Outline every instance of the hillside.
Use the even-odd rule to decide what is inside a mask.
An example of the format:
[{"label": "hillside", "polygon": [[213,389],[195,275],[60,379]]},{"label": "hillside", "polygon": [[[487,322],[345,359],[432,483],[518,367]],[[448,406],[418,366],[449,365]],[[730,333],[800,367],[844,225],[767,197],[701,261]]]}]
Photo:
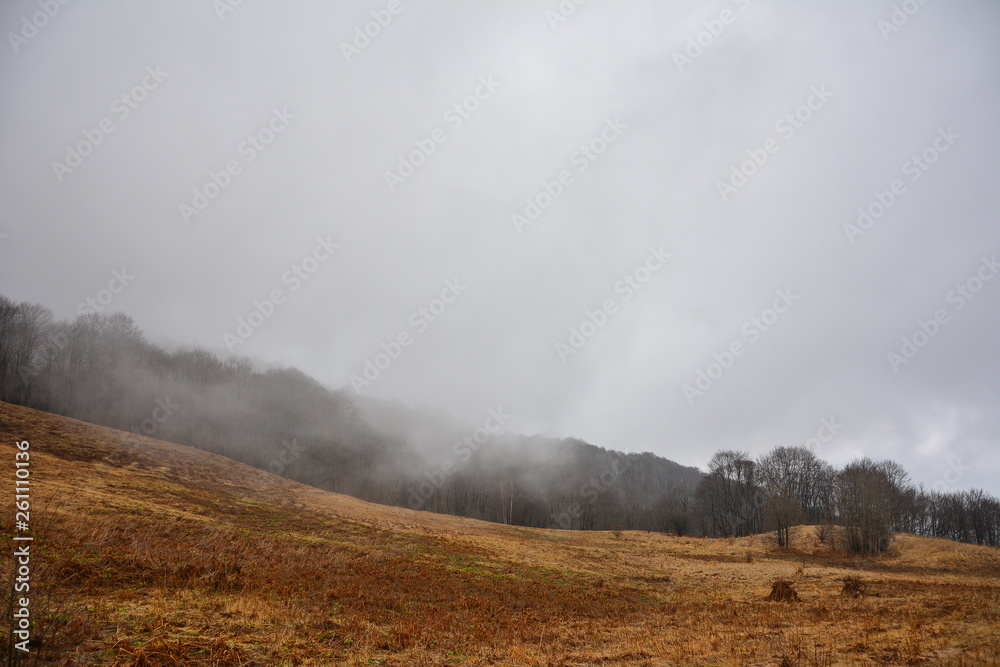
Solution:
[{"label": "hillside", "polygon": [[[70,322],[57,321],[42,304],[15,303],[0,294],[0,400],[204,450],[316,487],[373,502],[516,525],[537,527],[662,530],[670,526],[675,501],[688,498],[702,479],[702,471],[647,453],[621,453],[576,440],[512,434],[509,415],[501,404],[490,404],[467,424],[439,409],[415,407],[327,387],[297,368],[264,367],[242,356],[219,357],[200,348],[165,349],[149,342],[133,320],[124,314],[85,313]],[[614,443],[620,449],[632,449],[634,442]]]},{"label": "hillside", "polygon": [[[796,528],[791,554],[778,551],[767,537],[720,540],[675,537],[649,532],[573,532],[515,527],[374,504],[299,484],[214,454],[0,402],[0,454],[8,480],[12,479],[16,440],[31,441],[34,636],[55,634],[51,665],[679,665],[998,664],[1000,644],[1000,550],[898,535],[891,554],[876,560],[852,559],[829,551],[812,528]],[[801,601],[775,603],[766,599],[777,579],[789,580]],[[11,540],[13,512],[11,493],[2,511],[4,538]],[[3,573],[11,572],[11,550],[3,551]]]},{"label": "hillside", "polygon": [[708,459],[706,472],[636,449],[644,441],[661,450],[690,449],[697,437],[680,438],[670,428],[641,441],[617,435],[602,447],[575,438],[517,434],[517,420],[501,402],[484,404],[458,421],[441,407],[415,406],[328,387],[296,368],[262,366],[243,356],[218,357],[203,348],[166,349],[148,341],[135,322],[123,313],[83,313],[72,321],[58,321],[42,304],[16,303],[0,294],[0,400],[203,450],[321,489],[375,503],[531,528],[652,531],[709,537],[746,536],[773,530],[784,540],[792,524],[850,524],[856,528],[842,536],[853,553],[874,554],[886,549],[893,530],[1000,548],[1000,500],[981,489],[913,479],[899,462],[863,457],[837,467],[824,460],[810,446],[778,446],[754,456],[747,450],[718,450]]}]

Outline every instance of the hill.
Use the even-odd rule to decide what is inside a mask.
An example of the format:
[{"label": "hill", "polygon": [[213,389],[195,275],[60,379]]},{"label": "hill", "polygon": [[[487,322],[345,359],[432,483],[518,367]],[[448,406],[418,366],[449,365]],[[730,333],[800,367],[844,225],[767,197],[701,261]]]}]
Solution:
[{"label": "hill", "polygon": [[[765,537],[717,540],[638,532],[575,532],[515,527],[370,503],[296,483],[214,454],[0,402],[1,458],[11,480],[16,441],[30,441],[33,637],[46,639],[52,665],[667,665],[996,664],[1000,649],[1000,550],[909,536],[897,536],[892,554],[876,560],[852,559],[830,551],[809,527],[796,529],[797,551],[778,552]],[[799,602],[768,601],[775,580],[789,581]],[[2,512],[5,539],[12,536],[13,498]],[[4,549],[2,572],[11,572],[11,549]]]},{"label": "hill", "polygon": [[[14,303],[0,294],[0,400],[213,452],[312,486],[374,502],[523,526],[598,529],[664,529],[676,516],[678,499],[687,499],[703,477],[701,472],[648,453],[626,454],[577,441],[514,435],[503,405],[484,406],[471,424],[462,424],[440,410],[418,408],[327,387],[294,368],[262,368],[248,358],[230,356],[222,360],[204,349],[165,349],[149,342],[133,320],[123,314],[85,313],[71,322],[55,321],[51,312],[38,304]],[[632,449],[629,442],[615,444],[621,449]]]}]

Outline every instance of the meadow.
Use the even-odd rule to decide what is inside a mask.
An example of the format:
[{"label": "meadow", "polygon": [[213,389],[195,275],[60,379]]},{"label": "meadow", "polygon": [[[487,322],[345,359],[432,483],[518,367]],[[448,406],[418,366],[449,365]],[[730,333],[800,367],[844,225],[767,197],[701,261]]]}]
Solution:
[{"label": "meadow", "polygon": [[[305,486],[203,451],[0,402],[0,460],[7,480],[13,480],[16,441],[30,441],[33,650],[22,664],[147,666],[352,665],[1000,665],[1000,550],[897,534],[889,554],[870,560],[838,552],[815,525],[794,528],[791,549],[779,549],[770,534],[738,539],[708,539],[642,532],[577,532],[522,528],[372,504]],[[5,544],[13,544],[13,486],[0,510]],[[3,548],[0,570],[10,579],[13,549]],[[0,655],[11,655],[9,629],[0,628]],[[0,601],[10,617],[9,583]]]}]

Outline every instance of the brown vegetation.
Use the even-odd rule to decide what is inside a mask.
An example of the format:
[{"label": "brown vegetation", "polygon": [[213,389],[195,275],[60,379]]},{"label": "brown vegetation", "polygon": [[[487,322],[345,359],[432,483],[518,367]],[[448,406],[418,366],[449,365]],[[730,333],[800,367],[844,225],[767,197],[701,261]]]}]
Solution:
[{"label": "brown vegetation", "polygon": [[772,583],[771,591],[766,600],[774,602],[799,602],[800,598],[795,590],[792,582],[787,580],[778,580]]},{"label": "brown vegetation", "polygon": [[842,596],[854,598],[863,597],[867,591],[867,585],[861,578],[854,576],[850,576],[843,579],[843,587],[841,591]]},{"label": "brown vegetation", "polygon": [[[53,593],[48,617],[36,616],[38,632],[51,628],[50,665],[672,665],[997,664],[1000,645],[1000,550],[898,535],[889,554],[868,560],[837,553],[817,539],[814,528],[792,528],[793,550],[779,549],[758,538],[715,540],[623,531],[619,540],[610,533],[526,529],[376,505],[297,484],[212,454],[0,403],[0,460],[11,479],[15,438],[31,441],[33,522],[52,521],[43,539],[37,540],[34,590]],[[786,581],[801,602],[790,606],[765,600],[774,581]],[[843,595],[845,578],[863,576],[868,595]],[[9,500],[0,514],[8,541],[11,531]],[[0,557],[2,572],[10,572],[10,549]]]}]

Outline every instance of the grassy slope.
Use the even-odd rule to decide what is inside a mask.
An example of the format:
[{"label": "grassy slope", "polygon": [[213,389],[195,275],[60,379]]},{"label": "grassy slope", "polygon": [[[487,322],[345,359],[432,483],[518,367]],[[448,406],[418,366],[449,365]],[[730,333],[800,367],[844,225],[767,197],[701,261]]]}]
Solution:
[{"label": "grassy slope", "polygon": [[[900,535],[893,554],[877,561],[854,560],[829,552],[810,528],[799,529],[793,554],[777,552],[764,537],[730,540],[690,539],[644,533],[573,533],[510,527],[371,504],[310,488],[201,451],[0,403],[0,458],[6,479],[12,479],[15,440],[30,439],[35,547],[34,613],[58,612],[58,622],[41,621],[36,634],[59,629],[59,664],[148,665],[373,665],[623,665],[1000,664],[1000,550]],[[802,602],[766,602],[773,580],[791,579]],[[840,595],[846,576],[859,576],[868,588],[861,598]],[[5,543],[10,545],[12,497],[1,505]],[[0,558],[4,573],[10,570],[10,548]]]}]

